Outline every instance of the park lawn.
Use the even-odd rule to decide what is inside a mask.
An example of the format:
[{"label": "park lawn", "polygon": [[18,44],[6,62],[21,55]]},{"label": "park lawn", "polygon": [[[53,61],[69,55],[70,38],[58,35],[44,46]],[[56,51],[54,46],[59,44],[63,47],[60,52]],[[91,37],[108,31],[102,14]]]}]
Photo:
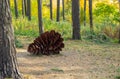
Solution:
[{"label": "park lawn", "polygon": [[75,40],[77,41],[71,40],[66,40],[64,41],[65,45],[65,47],[61,53],[62,54],[57,55],[47,56],[35,56],[31,55],[26,51],[27,49],[28,44],[32,42],[33,38],[29,38],[23,37],[24,38],[20,38],[21,41],[24,46],[23,48],[17,48],[17,56],[19,68],[20,72],[24,75],[26,79],[115,79],[116,76],[120,76],[120,70],[119,72],[120,66],[120,44],[115,43],[111,43],[99,44],[93,42],[87,41],[82,40],[84,41]]}]

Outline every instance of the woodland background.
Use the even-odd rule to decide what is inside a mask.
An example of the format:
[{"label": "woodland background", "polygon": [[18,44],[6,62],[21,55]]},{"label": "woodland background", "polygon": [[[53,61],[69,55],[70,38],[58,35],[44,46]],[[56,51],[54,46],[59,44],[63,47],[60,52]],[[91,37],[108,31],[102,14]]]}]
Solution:
[{"label": "woodland background", "polygon": [[[58,21],[57,12],[57,1],[59,0],[52,0],[52,18],[51,19],[50,10],[50,2],[51,0],[42,0],[42,16],[41,20],[43,23],[42,22],[42,27],[44,28],[43,32],[47,31],[54,30],[58,31],[62,35],[64,39],[65,47],[61,53],[60,55],[50,56],[33,56],[29,54],[26,51],[27,47],[34,39],[34,38],[38,37],[41,31],[39,31],[39,26],[40,28],[38,17],[39,19],[38,12],[38,1],[40,0],[10,0],[10,5],[12,16],[12,22],[16,39],[17,52],[18,52],[17,56],[18,62],[20,68],[20,72],[27,76],[26,77],[27,79],[30,75],[35,76],[35,79],[42,79],[40,78],[47,79],[59,79],[57,78],[66,79],[76,79],[80,78],[85,79],[120,79],[120,64],[119,66],[120,58],[120,46],[118,43],[120,38],[119,34],[120,30],[119,31],[120,25],[120,2],[117,0],[80,0],[80,6],[79,4],[80,12],[79,10],[80,18],[80,28],[81,40],[71,40],[72,38],[72,30],[73,32],[72,23],[72,1],[70,0],[60,0],[60,17]],[[31,8],[27,3],[25,11],[25,5],[23,10],[23,1],[27,1],[26,2],[31,4]],[[91,24],[90,22],[90,10],[92,13],[92,22]],[[89,1],[92,1],[92,3],[89,7]],[[64,10],[63,7],[63,2],[61,1],[64,1]],[[92,6],[92,10],[88,8]],[[86,9],[85,6],[85,1],[86,1]],[[93,29],[92,27],[91,29],[91,25],[92,24]]]},{"label": "woodland background", "polygon": [[[96,42],[108,42],[113,41],[111,42],[116,42],[118,41],[119,33],[119,23],[120,19],[119,8],[118,0],[94,0],[92,1],[92,5],[93,25],[94,33],[91,34],[90,30],[89,15],[89,2],[88,0],[80,0],[80,19],[81,35],[83,40],[89,40],[91,35],[93,36],[93,40]],[[61,33],[65,39],[68,39],[72,37],[72,15],[71,11],[72,9],[71,0],[63,0],[64,2],[64,18],[63,20],[63,15],[62,0],[60,2],[60,21],[58,22],[56,21],[57,7],[57,0],[53,0],[52,3],[52,21],[50,18],[50,0],[43,0],[42,3],[42,19],[43,23],[44,31],[47,31],[53,29]],[[17,14],[14,12],[16,12],[15,10],[14,1],[16,0],[10,0],[11,12],[12,12],[13,20],[13,24],[15,31],[15,35],[19,36],[36,37],[39,35],[38,24],[38,9],[37,0],[31,0],[31,11],[30,20],[29,22],[28,17],[25,17],[25,13],[23,13],[22,8],[22,0],[17,1]],[[84,2],[85,1],[86,1],[86,16],[85,13]],[[15,18],[15,13],[16,15],[16,17]],[[16,18],[17,17],[17,20]]]}]

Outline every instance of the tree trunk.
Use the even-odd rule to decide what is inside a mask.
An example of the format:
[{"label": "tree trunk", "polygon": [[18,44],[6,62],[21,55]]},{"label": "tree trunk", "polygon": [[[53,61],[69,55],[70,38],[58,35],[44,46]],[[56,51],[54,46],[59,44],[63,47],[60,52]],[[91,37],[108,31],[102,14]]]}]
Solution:
[{"label": "tree trunk", "polygon": [[18,1],[14,0],[14,4],[15,12],[15,17],[18,18],[18,7],[17,9],[18,5],[17,7],[17,2]]},{"label": "tree trunk", "polygon": [[27,13],[28,19],[30,22],[31,18],[31,0],[27,0]]},{"label": "tree trunk", "polygon": [[80,18],[79,11],[79,0],[72,0],[72,15],[73,29],[73,33],[72,38],[75,39],[81,39],[80,30],[80,20],[79,16]]},{"label": "tree trunk", "polygon": [[63,11],[62,15],[63,13],[63,20],[65,20],[64,8],[64,0],[62,0],[62,5]]},{"label": "tree trunk", "polygon": [[86,0],[84,0],[84,26],[86,26]]},{"label": "tree trunk", "polygon": [[16,62],[17,62],[16,59],[16,53],[14,41],[14,37],[12,25],[11,26],[12,21],[10,12],[10,8],[9,5],[8,0],[0,0],[0,5],[1,3],[0,8],[0,79],[12,78],[13,79],[22,79],[18,71],[17,65]]},{"label": "tree trunk", "polygon": [[60,18],[60,0],[57,0],[57,14],[56,21],[59,22]]},{"label": "tree trunk", "polygon": [[50,19],[52,20],[53,19],[52,14],[52,0],[50,0]]},{"label": "tree trunk", "polygon": [[24,8],[25,14],[27,17],[27,2],[28,1],[24,0]]},{"label": "tree trunk", "polygon": [[23,18],[25,13],[24,1],[25,0],[22,0],[22,12]]},{"label": "tree trunk", "polygon": [[39,28],[39,34],[42,34],[43,33],[43,29],[42,18],[42,0],[38,0],[38,16]]},{"label": "tree trunk", "polygon": [[[90,25],[90,29],[92,35],[94,32],[93,27],[93,23],[92,10],[92,0],[89,0],[89,13]],[[91,40],[93,38],[91,34]]]},{"label": "tree trunk", "polygon": [[10,0],[8,0],[9,5],[10,7]]},{"label": "tree trunk", "polygon": [[[120,21],[119,23],[119,44],[120,42]],[[119,14],[120,12],[120,0],[118,0],[119,6]]]}]

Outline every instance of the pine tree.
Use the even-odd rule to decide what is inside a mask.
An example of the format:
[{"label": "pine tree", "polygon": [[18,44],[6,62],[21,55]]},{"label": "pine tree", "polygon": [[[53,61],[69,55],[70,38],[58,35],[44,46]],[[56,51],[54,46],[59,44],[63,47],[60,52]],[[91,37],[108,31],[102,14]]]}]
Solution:
[{"label": "pine tree", "polygon": [[84,26],[86,26],[86,0],[84,0]]},{"label": "pine tree", "polygon": [[12,20],[10,12],[10,8],[8,0],[0,0],[0,79],[5,79],[9,78],[16,79],[22,79],[19,73],[16,62],[17,62],[16,53],[15,45],[14,41],[14,37],[13,28],[11,24],[12,22]]},{"label": "pine tree", "polygon": [[39,34],[42,34],[43,33],[43,29],[42,18],[42,0],[38,0],[38,16],[39,28]]},{"label": "pine tree", "polygon": [[[119,44],[120,42],[120,21],[119,23]],[[120,0],[118,0],[119,6],[119,14],[120,12]]]},{"label": "pine tree", "polygon": [[50,19],[52,20],[53,19],[52,12],[52,0],[50,0]]},{"label": "pine tree", "polygon": [[60,18],[60,0],[57,0],[57,14],[56,21],[59,22]]},{"label": "pine tree", "polygon": [[77,39],[81,39],[80,30],[80,20],[79,16],[80,18],[79,9],[79,0],[72,0],[72,17],[73,29],[73,33],[72,38],[76,40]]},{"label": "pine tree", "polygon": [[18,11],[17,0],[14,0],[14,4],[15,12],[15,17],[18,18]]},{"label": "pine tree", "polygon": [[64,7],[64,0],[62,0],[62,4],[63,12],[62,10],[63,20],[65,20],[65,16]]},{"label": "pine tree", "polygon": [[27,0],[27,13],[28,19],[30,22],[31,18],[31,0]]},{"label": "pine tree", "polygon": [[[89,15],[90,25],[90,29],[92,35],[94,33],[93,26],[93,21],[92,8],[92,0],[89,0]],[[91,40],[93,38],[91,34]]]}]

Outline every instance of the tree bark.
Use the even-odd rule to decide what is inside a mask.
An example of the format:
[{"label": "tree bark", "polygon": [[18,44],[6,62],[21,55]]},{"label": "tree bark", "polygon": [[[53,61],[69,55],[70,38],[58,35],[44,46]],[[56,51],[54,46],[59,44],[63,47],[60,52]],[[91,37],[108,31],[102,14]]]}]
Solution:
[{"label": "tree bark", "polygon": [[31,18],[31,0],[27,0],[27,13],[28,19],[30,22]]},{"label": "tree bark", "polygon": [[59,22],[60,18],[60,0],[57,0],[57,14],[56,21]]},{"label": "tree bark", "polygon": [[15,12],[15,17],[18,18],[18,11],[17,0],[14,0],[14,4]]},{"label": "tree bark", "polygon": [[86,0],[84,0],[84,26],[86,26]]},{"label": "tree bark", "polygon": [[92,0],[89,0],[89,14],[90,26],[91,38],[92,39],[93,38],[92,35],[94,32],[93,27],[93,23],[92,10]]},{"label": "tree bark", "polygon": [[52,12],[52,0],[50,0],[50,19],[52,20],[53,19]]},{"label": "tree bark", "polygon": [[25,11],[24,0],[22,0],[22,14],[24,18]]},{"label": "tree bark", "polygon": [[63,20],[65,20],[64,8],[64,0],[62,0],[62,6],[63,10],[62,15],[63,13]]},{"label": "tree bark", "polygon": [[[120,21],[119,23],[119,44],[120,42]],[[120,12],[120,0],[118,0],[119,8],[119,14]]]},{"label": "tree bark", "polygon": [[72,17],[73,29],[73,33],[72,38],[76,40],[77,39],[81,39],[80,30],[80,21],[79,8],[79,0],[72,0]]},{"label": "tree bark", "polygon": [[9,4],[8,0],[0,0],[0,79],[12,78],[13,79],[22,79],[18,71],[17,64],[16,64],[17,62],[16,57],[16,53],[14,39],[14,35],[12,25],[11,26],[12,21],[11,17]]},{"label": "tree bark", "polygon": [[25,14],[27,17],[27,2],[28,1],[24,0],[24,8]]},{"label": "tree bark", "polygon": [[42,18],[42,0],[38,0],[38,16],[39,28],[39,34],[42,34],[43,33],[43,29]]},{"label": "tree bark", "polygon": [[8,0],[9,5],[10,7],[10,0]]}]

